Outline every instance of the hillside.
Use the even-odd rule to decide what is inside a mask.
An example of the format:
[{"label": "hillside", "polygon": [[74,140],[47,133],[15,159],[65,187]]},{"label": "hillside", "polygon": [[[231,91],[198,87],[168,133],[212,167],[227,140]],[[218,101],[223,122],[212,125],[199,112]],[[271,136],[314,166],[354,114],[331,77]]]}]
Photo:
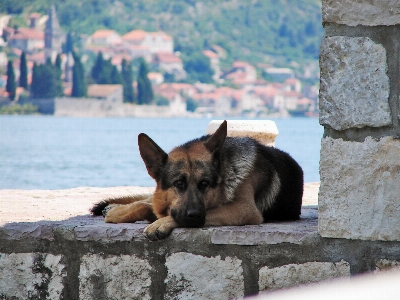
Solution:
[{"label": "hillside", "polygon": [[66,1],[58,0],[1,0],[0,5],[0,14],[13,14],[15,23],[21,22],[32,12],[47,13],[50,4],[55,3],[61,25],[65,32],[74,32],[78,34],[92,34],[95,30],[105,28],[113,29],[123,34],[133,29],[139,28],[149,31],[163,30],[175,38],[175,50],[187,56],[200,51],[209,45],[216,44],[221,46],[228,51],[227,64],[234,59],[246,60],[251,63],[269,62],[282,63],[294,60],[300,63],[305,60],[317,60],[319,52],[319,44],[323,31],[321,23],[320,0],[217,0],[207,1],[183,0],[179,1],[163,0],[88,0],[84,1],[72,0]]}]

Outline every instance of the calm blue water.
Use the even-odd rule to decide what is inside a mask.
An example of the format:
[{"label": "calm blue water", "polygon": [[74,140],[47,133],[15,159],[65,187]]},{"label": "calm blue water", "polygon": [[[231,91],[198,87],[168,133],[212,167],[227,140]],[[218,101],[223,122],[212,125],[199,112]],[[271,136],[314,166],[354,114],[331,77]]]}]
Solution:
[{"label": "calm blue water", "polygon": [[[137,135],[142,132],[146,133],[166,151],[189,140],[204,134],[210,119],[146,119],[124,118],[68,118],[48,116],[0,116],[0,189],[61,189],[85,186],[105,187],[110,186],[154,186],[154,182],[148,175],[139,154],[137,144]],[[275,119],[279,132],[275,146],[289,153],[303,166],[306,182],[319,181],[319,160],[320,142],[323,131],[316,118],[289,118],[287,119]]]}]

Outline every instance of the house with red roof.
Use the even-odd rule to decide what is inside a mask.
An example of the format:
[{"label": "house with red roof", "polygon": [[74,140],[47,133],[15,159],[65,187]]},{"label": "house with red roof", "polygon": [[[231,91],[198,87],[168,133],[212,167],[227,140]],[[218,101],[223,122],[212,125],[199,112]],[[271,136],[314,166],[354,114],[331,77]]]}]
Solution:
[{"label": "house with red roof", "polygon": [[210,65],[211,67],[214,71],[213,80],[216,81],[220,80],[221,71],[220,67],[220,63],[218,54],[210,50],[205,50],[202,52],[204,56],[206,56],[210,61]]},{"label": "house with red roof", "polygon": [[158,68],[163,70],[166,72],[175,76],[175,80],[178,80],[186,78],[186,73],[183,68],[183,66],[182,59],[174,54],[175,53],[165,52],[158,52],[153,55],[152,64],[154,68]]},{"label": "house with red roof", "polygon": [[11,48],[16,48],[29,54],[35,53],[44,49],[44,36],[45,36],[44,32],[39,31],[33,28],[19,28],[11,32],[8,38],[8,46]]},{"label": "house with red roof", "polygon": [[87,44],[92,45],[109,46],[113,46],[118,45],[122,43],[122,39],[121,37],[116,31],[112,30],[104,29],[103,29],[95,31],[89,38],[88,37]]},{"label": "house with red roof", "polygon": [[161,31],[155,32],[147,32],[141,29],[137,29],[129,32],[122,36],[122,40],[125,45],[129,45],[147,47],[151,53],[163,52],[168,53],[173,53],[173,38],[165,33]]}]

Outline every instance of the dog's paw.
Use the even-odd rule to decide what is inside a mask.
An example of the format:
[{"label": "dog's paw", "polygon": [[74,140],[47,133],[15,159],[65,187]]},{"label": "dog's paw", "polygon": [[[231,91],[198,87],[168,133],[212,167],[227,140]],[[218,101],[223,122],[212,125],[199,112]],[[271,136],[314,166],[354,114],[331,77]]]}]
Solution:
[{"label": "dog's paw", "polygon": [[120,206],[120,204],[111,204],[107,206],[102,210],[102,213],[103,217],[106,217],[107,213],[112,209],[116,207]]},{"label": "dog's paw", "polygon": [[173,217],[166,217],[157,220],[145,228],[144,233],[145,236],[151,241],[156,241],[161,240],[166,238],[170,235],[174,228],[178,227],[177,226],[176,222],[171,218]]}]

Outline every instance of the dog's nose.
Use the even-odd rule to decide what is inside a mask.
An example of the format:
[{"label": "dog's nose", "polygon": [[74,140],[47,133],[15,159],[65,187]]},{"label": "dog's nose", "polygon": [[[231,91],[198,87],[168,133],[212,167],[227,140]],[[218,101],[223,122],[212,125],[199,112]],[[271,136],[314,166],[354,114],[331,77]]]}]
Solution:
[{"label": "dog's nose", "polygon": [[203,218],[204,217],[202,212],[198,210],[192,209],[193,210],[188,210],[187,213],[187,218],[193,221],[199,220]]}]

